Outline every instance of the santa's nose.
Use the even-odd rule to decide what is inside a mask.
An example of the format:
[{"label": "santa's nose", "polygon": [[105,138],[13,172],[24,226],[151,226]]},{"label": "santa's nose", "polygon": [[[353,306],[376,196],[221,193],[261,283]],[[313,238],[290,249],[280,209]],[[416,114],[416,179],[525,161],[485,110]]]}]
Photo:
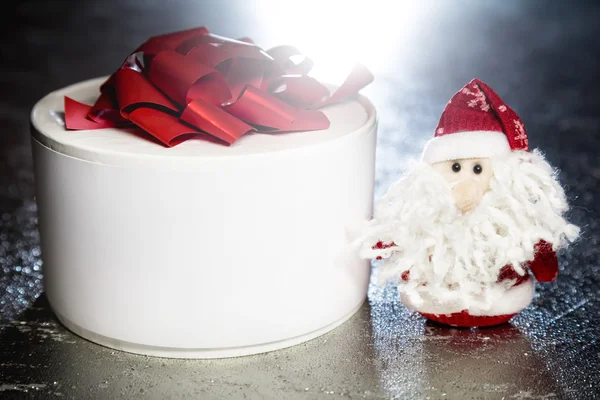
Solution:
[{"label": "santa's nose", "polygon": [[479,182],[472,179],[467,179],[456,184],[452,190],[452,195],[458,208],[464,212],[468,211],[476,207],[479,203],[483,195],[483,191]]}]

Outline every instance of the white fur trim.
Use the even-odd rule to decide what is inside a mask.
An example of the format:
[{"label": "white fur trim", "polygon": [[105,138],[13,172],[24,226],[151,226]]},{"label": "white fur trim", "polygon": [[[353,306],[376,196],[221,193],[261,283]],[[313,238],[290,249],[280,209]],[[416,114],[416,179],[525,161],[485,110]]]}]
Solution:
[{"label": "white fur trim", "polygon": [[506,136],[503,132],[489,131],[469,131],[449,134],[435,137],[428,142],[425,147],[422,156],[422,161],[431,164],[438,162],[459,159],[492,157],[499,156],[510,153],[511,149]]},{"label": "white fur trim", "polygon": [[487,315],[491,316],[498,315],[503,315],[517,313],[527,307],[531,302],[534,296],[534,282],[532,278],[529,278],[521,284],[513,287],[506,291],[502,297],[497,302],[493,303],[492,307],[485,312],[479,314],[474,309],[472,315]]},{"label": "white fur trim", "polygon": [[[512,314],[518,313],[530,304],[534,295],[534,283],[533,279],[529,277],[526,281],[519,285],[506,290],[503,284],[498,283],[494,285],[493,291],[497,290],[501,293],[493,302],[489,308],[473,306],[466,310],[470,315],[477,316],[494,316]],[[411,302],[410,297],[401,292],[400,296],[403,303],[409,308],[423,313],[439,315],[457,313],[463,311],[464,309],[453,304],[443,304],[423,298],[425,301],[418,306]]]}]

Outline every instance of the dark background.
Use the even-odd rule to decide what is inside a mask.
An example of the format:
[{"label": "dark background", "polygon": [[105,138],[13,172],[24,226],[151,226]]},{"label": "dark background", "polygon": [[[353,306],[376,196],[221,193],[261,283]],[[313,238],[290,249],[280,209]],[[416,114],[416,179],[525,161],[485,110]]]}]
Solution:
[{"label": "dark background", "polygon": [[[594,398],[599,384],[599,244],[600,112],[598,64],[600,53],[600,2],[543,0],[418,2],[282,1],[83,0],[73,1],[6,1],[0,14],[0,398],[46,398],[183,397],[203,393],[203,398],[237,397],[320,398],[333,392],[355,398],[403,397],[462,398]],[[293,349],[233,362],[174,362],[120,354],[80,340],[55,323],[42,294],[42,265],[38,240],[29,137],[29,113],[34,103],[47,93],[76,82],[112,73],[131,51],[150,36],[203,25],[213,32],[228,37],[249,36],[265,49],[280,44],[294,44],[326,66],[337,66],[341,60],[361,59],[374,73],[377,80],[363,92],[376,104],[380,119],[377,173],[377,195],[381,194],[410,158],[419,154],[425,141],[431,137],[443,106],[454,93],[475,76],[489,84],[520,116],[528,130],[531,147],[540,147],[558,170],[572,205],[569,218],[584,229],[579,243],[560,255],[561,275],[558,282],[542,286],[533,304],[507,327],[481,333],[469,331],[451,332],[432,327],[399,305],[394,292],[371,287],[368,303],[355,319],[328,336],[331,340],[353,340],[345,347],[322,348],[310,343]],[[340,374],[328,375],[323,368],[339,369]],[[140,372],[149,367],[163,368],[159,372]],[[345,358],[356,368],[339,364]],[[215,379],[230,373],[228,381]]]}]

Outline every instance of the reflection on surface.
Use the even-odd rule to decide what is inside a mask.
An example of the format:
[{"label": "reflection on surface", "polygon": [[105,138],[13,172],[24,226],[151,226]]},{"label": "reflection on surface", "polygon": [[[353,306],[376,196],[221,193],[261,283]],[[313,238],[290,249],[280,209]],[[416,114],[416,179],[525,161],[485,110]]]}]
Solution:
[{"label": "reflection on surface", "polygon": [[400,303],[382,300],[387,296],[379,294],[371,297],[371,315],[373,327],[373,342],[375,349],[375,364],[379,373],[381,389],[391,396],[403,398],[443,398],[466,398],[473,393],[479,393],[486,398],[505,398],[507,393],[528,393],[534,396],[561,397],[561,388],[557,386],[551,374],[546,370],[546,366],[532,347],[529,338],[521,333],[519,329],[510,324],[484,329],[455,329],[427,322],[417,314],[406,309]]},{"label": "reflection on surface", "polygon": [[[565,373],[570,364],[585,367],[594,353],[594,341],[584,344],[566,340],[575,327],[567,326],[570,316],[562,315],[552,319],[539,315],[539,309],[528,310],[515,323],[487,329],[452,329],[427,322],[417,314],[406,309],[397,299],[397,293],[391,286],[384,289],[371,285],[370,302],[346,323],[326,335],[295,347],[248,357],[218,360],[174,360],[134,355],[117,351],[88,342],[65,330],[53,317],[44,295],[19,319],[0,333],[0,341],[11,345],[0,348],[0,364],[5,384],[1,388],[7,394],[30,392],[46,396],[91,396],[95,398],[165,398],[185,395],[206,398],[291,398],[320,398],[331,395],[370,399],[393,398],[471,398],[474,394],[485,399],[520,398],[569,398],[574,388],[558,384],[562,382],[574,383],[572,373]],[[577,319],[582,307],[576,305],[564,312]],[[574,360],[576,346],[581,349],[582,360]],[[596,389],[579,387],[577,393],[588,393]],[[561,359],[566,353],[570,358]]]},{"label": "reflection on surface", "polygon": [[0,342],[12,345],[0,347],[0,397],[21,394],[26,391],[44,398],[52,397],[108,399],[135,399],[139,398],[160,399],[183,398],[220,399],[227,398],[286,399],[323,398],[327,396],[374,399],[379,398],[378,379],[373,363],[368,307],[364,307],[348,321],[330,333],[294,347],[252,356],[210,360],[188,360],[147,357],[118,351],[89,342],[67,331],[52,315],[45,296],[41,296],[19,319],[0,333]]},{"label": "reflection on surface", "polygon": [[[590,395],[596,391],[594,383],[581,378],[580,371],[593,370],[598,360],[598,337],[600,329],[588,316],[592,307],[598,307],[598,299],[591,296],[589,289],[597,278],[592,268],[583,274],[576,270],[563,270],[559,282],[551,284],[537,284],[537,293],[531,306],[513,318],[509,324],[488,328],[460,329],[443,326],[427,321],[417,313],[409,310],[399,302],[398,292],[392,283],[384,287],[377,285],[377,264],[373,271],[369,294],[375,363],[379,377],[381,389],[388,395],[401,397],[466,398],[475,391],[485,398],[507,398],[507,393],[517,394],[523,398],[586,398],[578,395]],[[563,265],[569,265],[568,257]]]}]

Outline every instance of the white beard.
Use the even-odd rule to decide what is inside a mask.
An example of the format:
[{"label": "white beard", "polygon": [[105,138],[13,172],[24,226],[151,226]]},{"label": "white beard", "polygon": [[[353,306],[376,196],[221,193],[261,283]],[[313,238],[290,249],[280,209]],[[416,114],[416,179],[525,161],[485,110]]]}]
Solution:
[{"label": "white beard", "polygon": [[[480,310],[488,309],[515,281],[509,281],[501,285],[496,284],[501,268],[510,264],[519,275],[527,273],[520,264],[534,259],[534,247],[541,239],[551,243],[555,251],[575,240],[579,233],[579,228],[568,223],[563,217],[568,208],[565,194],[556,177],[556,173],[539,152],[514,151],[508,156],[492,160],[494,174],[490,183],[490,188],[476,208],[464,214],[456,207],[451,195],[451,185],[429,165],[420,163],[394,184],[376,206],[374,215],[361,242],[361,255],[366,258],[384,258],[380,271],[380,281],[397,280],[399,290],[416,308],[425,301],[440,304],[453,304],[450,311],[476,308]],[[380,241],[397,245],[387,249],[372,249]],[[411,271],[407,282],[398,279],[403,271]]]}]

